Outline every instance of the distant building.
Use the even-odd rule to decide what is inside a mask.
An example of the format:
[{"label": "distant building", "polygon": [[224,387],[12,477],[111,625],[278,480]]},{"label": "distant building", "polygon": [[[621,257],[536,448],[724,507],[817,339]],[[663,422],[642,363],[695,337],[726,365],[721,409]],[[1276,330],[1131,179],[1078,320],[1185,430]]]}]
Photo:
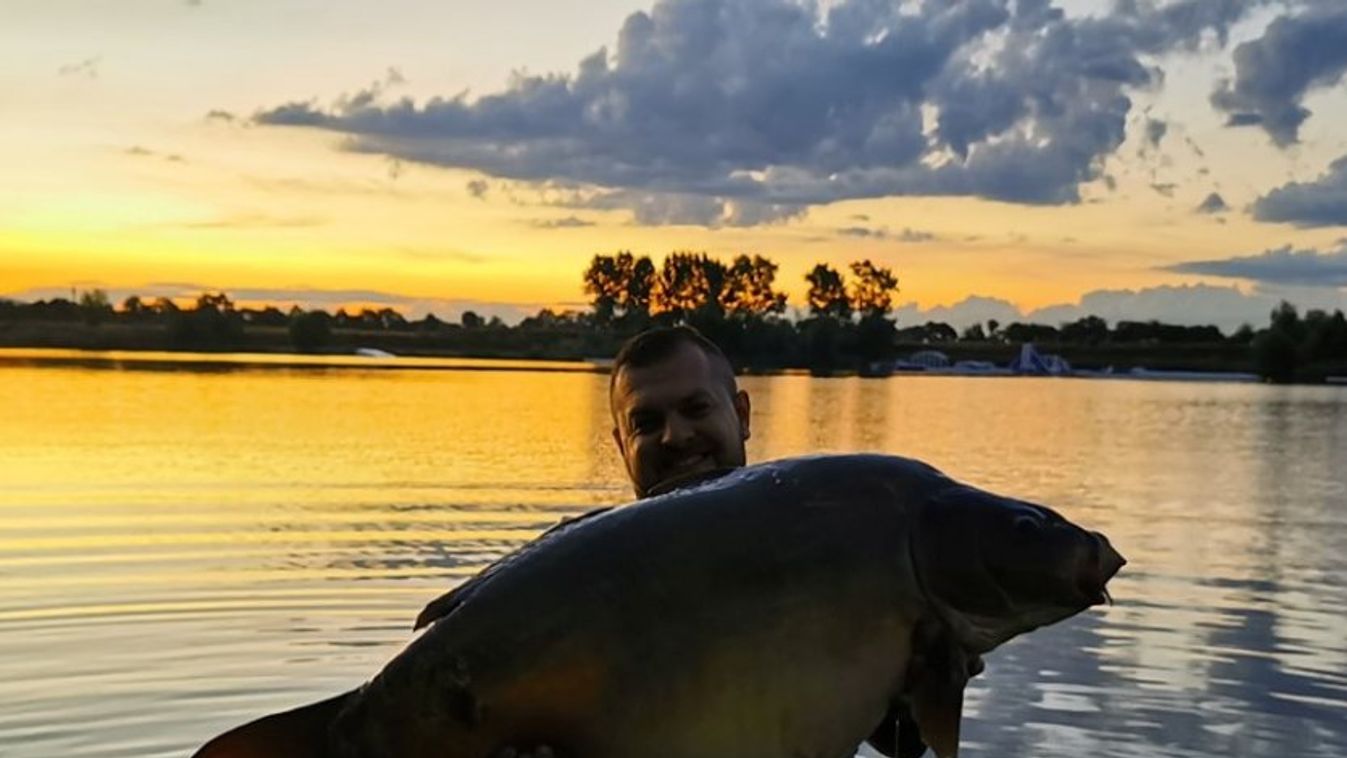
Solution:
[{"label": "distant building", "polygon": [[1026,343],[1021,346],[1021,351],[1018,357],[1011,361],[1009,367],[1012,372],[1025,375],[1048,376],[1066,376],[1072,374],[1072,369],[1069,363],[1060,356],[1040,353],[1036,350],[1032,343]]}]

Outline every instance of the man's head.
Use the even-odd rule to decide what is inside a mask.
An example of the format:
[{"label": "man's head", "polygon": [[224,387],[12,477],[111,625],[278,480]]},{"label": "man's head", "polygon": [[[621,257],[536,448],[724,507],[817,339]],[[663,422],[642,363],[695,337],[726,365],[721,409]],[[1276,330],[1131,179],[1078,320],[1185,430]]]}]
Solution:
[{"label": "man's head", "polygon": [[638,497],[645,497],[656,485],[675,478],[746,464],[744,441],[749,437],[749,397],[737,388],[732,367],[720,349],[690,326],[651,329],[634,337],[623,346],[615,360],[610,381],[610,404],[614,422],[613,436],[619,448]]}]

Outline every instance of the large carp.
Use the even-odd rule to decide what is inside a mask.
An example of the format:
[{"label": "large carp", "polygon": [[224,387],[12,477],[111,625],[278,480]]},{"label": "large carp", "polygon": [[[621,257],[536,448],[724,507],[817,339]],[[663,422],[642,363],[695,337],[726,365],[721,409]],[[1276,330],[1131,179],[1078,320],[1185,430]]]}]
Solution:
[{"label": "large carp", "polygon": [[196,754],[198,758],[487,758],[506,746],[548,745],[569,758],[843,758],[865,739],[886,754],[910,758],[931,747],[939,757],[956,756],[963,688],[980,669],[980,655],[1017,635],[1107,601],[1106,583],[1125,562],[1102,535],[1080,529],[1046,508],[961,485],[918,461],[879,455],[801,457],[748,467],[623,507],[594,512],[548,531],[427,606],[415,623],[427,629],[363,687],[323,702],[264,718],[216,737]]}]

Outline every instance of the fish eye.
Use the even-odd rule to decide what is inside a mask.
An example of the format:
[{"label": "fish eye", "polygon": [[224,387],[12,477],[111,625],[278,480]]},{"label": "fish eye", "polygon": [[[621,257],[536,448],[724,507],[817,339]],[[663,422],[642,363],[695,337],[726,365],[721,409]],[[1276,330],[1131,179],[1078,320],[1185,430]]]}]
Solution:
[{"label": "fish eye", "polygon": [[1041,520],[1033,516],[1025,515],[1017,515],[1012,523],[1016,532],[1027,535],[1038,532],[1042,526]]}]

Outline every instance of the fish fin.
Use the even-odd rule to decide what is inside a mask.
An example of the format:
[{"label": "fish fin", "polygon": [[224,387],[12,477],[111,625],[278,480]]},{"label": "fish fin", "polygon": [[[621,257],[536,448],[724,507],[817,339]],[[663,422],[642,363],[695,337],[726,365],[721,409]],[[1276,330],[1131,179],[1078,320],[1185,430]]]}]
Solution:
[{"label": "fish fin", "polygon": [[875,730],[866,740],[867,744],[887,758],[895,758],[898,735],[897,723],[898,715],[898,710],[901,706],[895,701],[889,707],[883,718]]},{"label": "fish fin", "polygon": [[883,719],[872,735],[866,741],[873,749],[888,758],[918,758],[925,753],[927,748],[913,719],[910,706],[904,700],[895,700],[890,706]]},{"label": "fish fin", "polygon": [[418,615],[414,623],[413,630],[419,630],[447,616],[470,599],[484,583],[503,567],[510,564],[521,554],[545,539],[550,538],[576,525],[593,517],[612,510],[610,506],[593,509],[574,517],[565,519],[544,531],[530,543],[492,563],[463,583],[429,603]]},{"label": "fish fin", "polygon": [[326,758],[328,754],[328,728],[353,691],[335,697],[280,713],[266,716],[230,730],[212,739],[193,754],[192,758]]},{"label": "fish fin", "polygon": [[948,680],[942,684],[930,683],[913,694],[913,716],[920,733],[920,740],[930,747],[937,758],[957,758],[963,694],[963,683],[956,684]]},{"label": "fish fin", "polygon": [[927,746],[923,739],[919,728],[913,716],[911,708],[907,703],[901,703],[895,722],[897,728],[896,751],[893,758],[919,758],[927,751]]},{"label": "fish fin", "polygon": [[929,746],[938,758],[957,758],[963,694],[969,679],[982,671],[983,665],[980,656],[963,648],[943,624],[918,624],[913,636],[913,654],[903,691],[911,710],[906,718],[898,718],[898,746],[900,758],[921,755],[920,746]]}]

